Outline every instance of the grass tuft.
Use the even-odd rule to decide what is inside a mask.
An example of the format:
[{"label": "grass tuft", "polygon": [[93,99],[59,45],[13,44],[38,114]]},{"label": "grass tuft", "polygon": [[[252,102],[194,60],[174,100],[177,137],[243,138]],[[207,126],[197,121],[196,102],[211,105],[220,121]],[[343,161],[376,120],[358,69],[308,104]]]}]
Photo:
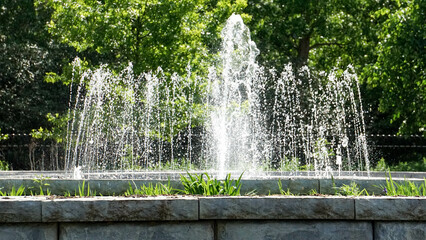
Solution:
[{"label": "grass tuft", "polygon": [[224,181],[220,181],[216,179],[212,179],[207,173],[203,173],[199,175],[197,174],[191,174],[187,172],[188,177],[181,175],[181,181],[185,189],[179,191],[184,194],[201,195],[208,196],[221,195],[236,196],[240,195],[241,184],[242,186],[241,180],[243,172],[237,180],[231,179],[231,174],[227,175]]}]

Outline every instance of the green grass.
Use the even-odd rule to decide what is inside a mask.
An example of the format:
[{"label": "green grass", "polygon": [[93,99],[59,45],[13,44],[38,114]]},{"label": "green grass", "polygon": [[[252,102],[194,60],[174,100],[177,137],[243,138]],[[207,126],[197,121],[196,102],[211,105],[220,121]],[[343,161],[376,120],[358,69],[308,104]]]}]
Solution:
[{"label": "green grass", "polygon": [[[343,184],[341,187],[336,187],[335,182],[333,177],[332,176],[333,188],[335,191],[334,195],[343,196],[369,196],[369,195],[366,189],[360,189],[358,185],[355,182],[351,182],[350,185]],[[283,189],[281,180],[278,180],[278,187],[281,195],[292,196],[296,195],[292,193],[291,193],[290,189],[285,190]],[[319,194],[316,189],[312,189],[309,191],[309,195],[317,195]]]},{"label": "green grass", "polygon": [[38,195],[43,196],[45,195],[49,196],[51,195],[51,191],[47,187],[51,185],[50,184],[45,182],[45,180],[50,179],[47,177],[45,177],[42,175],[39,176],[35,176],[37,177],[33,179],[34,184],[38,185],[38,188],[39,192],[37,195],[37,192],[33,191],[33,187],[30,187],[30,194],[33,196]]},{"label": "green grass", "polygon": [[407,180],[405,180],[401,183],[399,183],[393,180],[390,171],[389,174],[389,178],[386,179],[386,185],[382,185],[380,186],[384,193],[388,196],[426,196],[426,179],[419,185]]},{"label": "green grass", "polygon": [[365,188],[361,190],[358,185],[354,182],[352,182],[348,185],[344,184],[339,188],[338,193],[337,195],[346,196],[369,196],[369,194]]},{"label": "green grass", "polygon": [[8,171],[9,169],[9,164],[4,160],[0,160],[0,171]]},{"label": "green grass", "polygon": [[[90,184],[88,183],[86,188],[86,184],[84,180],[83,182],[79,183],[78,186],[77,190],[74,191],[74,196],[77,197],[92,197],[97,195],[96,191],[92,191],[90,188]],[[66,191],[65,193],[64,191],[64,197],[71,197],[73,196],[70,191]]]},{"label": "green grass", "polygon": [[78,185],[78,193],[76,190],[75,196],[78,197],[87,197],[96,196],[96,191],[92,191],[90,188],[90,184],[88,182],[87,187],[86,189],[85,185],[85,181],[82,182],[82,183]]},{"label": "green grass", "polygon": [[231,174],[227,175],[224,181],[220,181],[216,179],[212,179],[207,173],[203,173],[199,175],[197,174],[193,174],[187,173],[188,177],[181,175],[181,181],[185,189],[178,191],[184,194],[199,195],[209,196],[218,195],[238,196],[240,194],[241,184],[242,186],[241,179],[243,174],[236,180],[231,179]]},{"label": "green grass", "polygon": [[25,194],[25,188],[22,184],[18,189],[15,189],[15,186],[12,186],[12,188],[10,192],[4,192],[0,191],[0,196],[24,196]]},{"label": "green grass", "polygon": [[341,187],[337,187],[333,176],[331,176],[332,182],[332,187],[334,190],[334,195],[341,196],[369,196],[369,194],[365,188],[361,190],[359,186],[354,182],[351,182],[348,186],[347,184],[343,184]]},{"label": "green grass", "polygon": [[278,180],[278,184],[279,190],[281,195],[291,196],[295,195],[291,193],[289,188],[286,189],[288,190],[285,190],[283,189],[281,180],[282,179]]},{"label": "green grass", "polygon": [[167,185],[161,183],[157,183],[154,185],[151,183],[148,184],[148,186],[144,185],[140,186],[138,189],[135,183],[135,188],[133,188],[131,183],[129,181],[129,187],[125,193],[124,194],[125,196],[140,195],[152,196],[161,195],[173,195],[177,192],[171,187],[170,180],[169,180]]},{"label": "green grass", "polygon": [[[213,196],[217,195],[238,196],[241,194],[241,189],[242,183],[241,179],[243,174],[240,175],[238,179],[231,179],[231,174],[227,174],[225,180],[218,180],[210,176],[206,173],[198,174],[187,173],[187,175],[181,175],[180,179],[183,189],[173,189],[169,180],[167,184],[159,183],[151,183],[137,187],[133,181],[133,185],[129,181],[129,186],[122,196],[143,195],[147,196],[166,195],[184,194],[195,195]],[[407,180],[401,181],[393,181],[390,171],[385,185],[375,186],[380,188],[385,195],[392,196],[426,196],[426,178],[420,183],[415,183]],[[8,191],[0,191],[0,196],[23,196],[30,191],[30,195],[47,196],[51,195],[51,191],[46,187],[50,185],[44,181],[47,179],[41,176],[34,179],[35,186],[29,187],[26,193],[27,187],[22,184],[18,189],[14,186]],[[334,195],[343,196],[370,196],[366,189],[362,189],[354,182],[337,187],[332,176],[332,182],[334,191]],[[66,191],[62,196],[69,197],[91,197],[98,194],[90,188],[90,184],[83,181],[78,184],[78,189],[75,190],[73,195],[70,191]],[[278,185],[279,193],[283,195],[298,195],[291,192],[289,188],[284,189],[281,180],[278,180]],[[318,195],[317,190],[313,189],[309,191],[309,195]],[[248,195],[255,195],[255,190],[245,194]]]}]

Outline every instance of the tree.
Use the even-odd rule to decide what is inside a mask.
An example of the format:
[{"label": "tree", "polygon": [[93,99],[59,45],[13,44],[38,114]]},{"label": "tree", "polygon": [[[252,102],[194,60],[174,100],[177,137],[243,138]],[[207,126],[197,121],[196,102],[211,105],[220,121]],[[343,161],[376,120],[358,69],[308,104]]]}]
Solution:
[{"label": "tree", "polygon": [[65,59],[69,58],[71,49],[52,40],[45,28],[45,24],[51,16],[48,8],[35,8],[32,0],[15,1],[7,0],[0,3],[0,45],[0,91],[0,126],[4,132],[29,132],[34,128],[48,125],[45,117],[48,112],[62,111],[66,108],[68,100],[66,90],[59,84],[48,84],[43,81],[46,72],[59,72]]},{"label": "tree", "polygon": [[[100,55],[100,61],[91,63],[95,65],[101,63],[108,63],[112,68],[120,69],[132,62],[136,74],[156,69],[161,66],[166,72],[176,72],[184,75],[186,66],[190,64],[193,70],[197,71],[203,68],[210,57],[208,50],[209,45],[214,46],[218,36],[216,32],[217,28],[233,11],[237,11],[245,6],[245,1],[237,1],[231,4],[227,1],[197,0],[169,0],[165,1],[155,0],[143,0],[121,1],[117,0],[101,1],[55,1],[51,0],[46,3],[55,10],[49,25],[49,32],[63,42],[73,47],[79,52],[95,52]],[[38,1],[39,6],[47,1]]]},{"label": "tree", "polygon": [[[51,20],[48,25],[49,32],[58,40],[75,48],[84,65],[82,71],[100,67],[103,63],[117,75],[132,62],[134,76],[146,72],[156,72],[157,68],[161,67],[167,81],[171,82],[174,73],[183,78],[189,84],[179,84],[178,94],[185,95],[185,86],[192,84],[194,73],[201,75],[207,73],[207,67],[214,59],[216,48],[219,44],[219,35],[222,25],[231,14],[239,11],[246,6],[245,0],[230,1],[220,0],[166,0],[141,0],[121,1],[117,0],[103,1],[84,1],[80,0],[68,1],[44,1],[38,0],[36,6],[48,7],[54,9]],[[174,116],[181,119],[174,121],[178,126],[174,127],[173,135],[180,130],[185,129],[186,125],[178,122],[187,122],[187,109],[190,103],[181,99],[172,99],[176,102],[163,103],[166,105],[171,104],[177,108]],[[50,72],[46,77],[46,81],[70,84],[74,67],[70,64],[64,67],[62,76]],[[63,134],[58,132],[59,125],[49,130],[41,128],[32,132],[34,136],[45,138],[55,136],[60,139]],[[54,123],[62,123],[67,120],[65,116],[50,115],[49,119]],[[194,98],[194,105],[202,104],[200,96]],[[196,89],[202,94],[205,83]],[[192,123],[200,122],[195,119]]]},{"label": "tree", "polygon": [[280,69],[285,64],[291,62],[298,68],[306,64],[320,70],[328,70],[339,65],[346,65],[350,62],[347,50],[351,48],[354,39],[360,35],[358,19],[354,17],[354,8],[359,9],[359,4],[363,1],[352,1],[336,0],[318,1],[314,0],[304,1],[290,0],[292,1],[275,1],[255,0],[248,3],[247,12],[253,16],[250,25],[256,42],[262,53],[261,62],[267,65],[271,65]]},{"label": "tree", "polygon": [[424,70],[425,48],[424,14],[425,0],[403,1],[382,0],[378,1],[368,0],[349,1],[345,0],[309,1],[277,1],[255,0],[248,3],[247,12],[253,16],[250,26],[253,32],[254,38],[263,54],[259,57],[263,64],[280,69],[285,64],[291,61],[296,68],[306,64],[314,69],[328,71],[336,67],[345,68],[350,64],[354,67],[360,78],[362,93],[368,113],[366,119],[371,119],[369,128],[377,132],[409,134],[414,133],[424,133],[426,115]]},{"label": "tree", "polygon": [[381,89],[382,94],[379,99],[379,111],[386,113],[390,113],[392,117],[390,121],[399,125],[399,134],[414,134],[419,133],[426,136],[426,91],[425,64],[426,55],[425,48],[426,43],[425,18],[425,0],[415,0],[413,1],[397,1],[397,8],[383,8],[376,11],[375,17],[385,17],[386,19],[382,25],[378,36],[377,55],[377,61],[371,66],[365,68],[364,74],[367,78],[371,88]]}]

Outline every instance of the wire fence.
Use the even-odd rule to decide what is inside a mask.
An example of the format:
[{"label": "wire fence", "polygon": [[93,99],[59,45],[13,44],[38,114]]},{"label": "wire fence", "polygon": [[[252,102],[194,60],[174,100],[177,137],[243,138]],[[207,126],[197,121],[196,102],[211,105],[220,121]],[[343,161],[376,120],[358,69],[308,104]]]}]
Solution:
[{"label": "wire fence", "polygon": [[58,170],[63,169],[65,152],[64,146],[52,140],[44,140],[32,138],[30,134],[8,134],[9,138],[0,142],[0,160],[5,161],[9,164],[9,168],[13,170]]},{"label": "wire fence", "polygon": [[[64,144],[58,143],[52,140],[44,140],[32,138],[30,134],[8,134],[8,139],[0,141],[0,160],[5,161],[9,164],[9,168],[13,170],[60,170],[64,168],[65,156],[65,149]],[[369,134],[367,137],[370,161],[373,165],[383,157],[387,163],[394,164],[401,162],[420,160],[426,156],[426,138],[418,135],[403,136],[395,135]]]}]

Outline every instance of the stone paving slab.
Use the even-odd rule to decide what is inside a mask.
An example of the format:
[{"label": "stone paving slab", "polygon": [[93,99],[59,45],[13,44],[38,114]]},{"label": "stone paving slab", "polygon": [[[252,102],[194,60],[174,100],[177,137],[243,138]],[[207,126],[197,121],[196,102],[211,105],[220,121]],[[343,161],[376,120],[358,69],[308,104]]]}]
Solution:
[{"label": "stone paving slab", "polygon": [[316,197],[308,196],[304,197],[280,196],[269,196],[265,197],[200,197],[200,219],[354,219],[354,199],[339,197]]},{"label": "stone paving slab", "polygon": [[368,222],[340,221],[235,221],[229,222],[225,221],[221,221],[217,223],[218,240],[237,240],[241,239],[260,240],[272,239],[289,240],[339,240],[343,239],[348,240],[373,240],[373,233],[372,224]]},{"label": "stone paving slab", "polygon": [[213,222],[168,222],[156,223],[150,222],[142,223],[138,223],[83,223],[65,223],[60,225],[60,240],[79,240],[83,239],[98,240],[112,239],[135,240],[143,239],[146,240],[164,240],[168,239],[185,240],[214,240]]},{"label": "stone paving slab", "polygon": [[177,221],[198,220],[198,199],[193,197],[158,197],[136,198],[114,197],[100,197],[96,198],[86,198],[64,199],[47,200],[42,202],[42,222],[79,222],[114,221]]},{"label": "stone paving slab", "polygon": [[375,240],[402,240],[400,239],[409,240],[422,240],[426,239],[426,222],[375,222],[374,225],[375,234],[374,237]]},{"label": "stone paving slab", "polygon": [[26,222],[41,222],[41,202],[39,198],[27,197],[0,197],[0,223]]},{"label": "stone paving slab", "polygon": [[57,230],[58,228],[56,223],[43,224],[37,223],[27,223],[23,224],[0,224],[0,240],[57,240]]},{"label": "stone paving slab", "polygon": [[426,198],[414,197],[360,197],[355,200],[356,217],[357,220],[387,220],[398,221],[402,220],[417,221],[426,221]]}]

